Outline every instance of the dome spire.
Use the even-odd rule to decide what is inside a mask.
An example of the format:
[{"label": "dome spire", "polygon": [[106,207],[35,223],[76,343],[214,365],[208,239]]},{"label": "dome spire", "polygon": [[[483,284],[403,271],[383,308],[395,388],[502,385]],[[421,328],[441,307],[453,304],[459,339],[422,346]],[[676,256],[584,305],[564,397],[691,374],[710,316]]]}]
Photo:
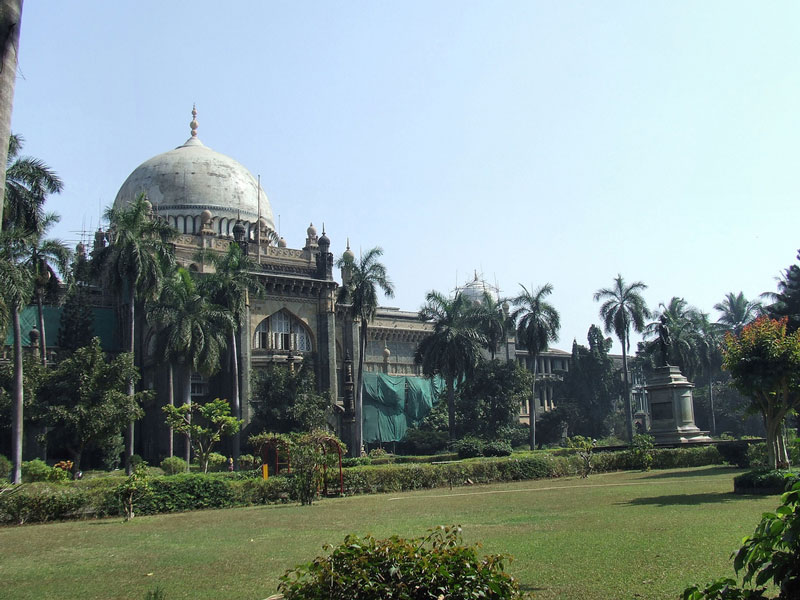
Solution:
[{"label": "dome spire", "polygon": [[197,135],[197,130],[199,125],[196,118],[197,116],[196,104],[193,103],[192,116],[192,120],[190,123],[191,137],[196,139]]}]

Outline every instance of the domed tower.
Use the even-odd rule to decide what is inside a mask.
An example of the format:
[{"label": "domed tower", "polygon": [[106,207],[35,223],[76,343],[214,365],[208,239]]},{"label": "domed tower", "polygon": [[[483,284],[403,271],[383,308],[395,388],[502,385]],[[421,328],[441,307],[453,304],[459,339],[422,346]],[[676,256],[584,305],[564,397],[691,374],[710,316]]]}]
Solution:
[{"label": "domed tower", "polygon": [[489,284],[478,275],[476,270],[472,281],[457,289],[457,292],[474,303],[483,303],[486,295],[490,296],[495,301],[499,301],[499,295],[496,287]]},{"label": "domed tower", "polygon": [[145,194],[157,215],[164,218],[182,234],[198,234],[210,231],[223,236],[231,236],[238,217],[246,227],[262,218],[268,228],[274,229],[273,215],[268,199],[255,177],[240,163],[205,146],[197,136],[197,110],[193,107],[190,128],[190,137],[183,145],[149,159],[136,168],[121,186],[114,203],[115,209],[124,206],[141,194]]}]

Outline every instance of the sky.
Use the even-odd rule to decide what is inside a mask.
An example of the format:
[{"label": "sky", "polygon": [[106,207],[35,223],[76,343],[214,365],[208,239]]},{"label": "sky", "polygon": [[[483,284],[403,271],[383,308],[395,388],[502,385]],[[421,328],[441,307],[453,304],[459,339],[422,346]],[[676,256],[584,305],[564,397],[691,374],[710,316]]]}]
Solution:
[{"label": "sky", "polygon": [[379,246],[397,294],[382,304],[417,311],[429,290],[448,292],[479,274],[506,297],[550,282],[555,289],[549,299],[562,316],[558,347],[569,351],[574,338],[585,344],[589,325],[600,323],[594,291],[611,285],[617,275],[647,284],[644,296],[651,309],[677,295],[717,319],[713,306],[731,291],[753,298],[776,287],[776,278],[795,260],[800,243],[800,4],[793,2],[669,2],[413,1],[281,2],[25,1],[12,129],[26,139],[23,153],[41,158],[61,175],[66,188],[46,204],[63,218],[52,234],[74,244],[89,237],[127,176],[143,161],[182,144],[189,136],[192,104],[197,104],[200,140],[258,174],[288,247],[302,248],[309,223],[324,227],[339,257],[349,237],[354,252]]}]

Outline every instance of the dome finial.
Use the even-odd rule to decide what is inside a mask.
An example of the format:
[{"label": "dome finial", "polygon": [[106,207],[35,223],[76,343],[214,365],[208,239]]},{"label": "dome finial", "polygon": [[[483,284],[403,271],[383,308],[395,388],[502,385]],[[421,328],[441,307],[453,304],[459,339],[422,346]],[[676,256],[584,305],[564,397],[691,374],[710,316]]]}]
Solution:
[{"label": "dome finial", "polygon": [[197,135],[197,130],[199,125],[196,118],[197,116],[196,104],[193,104],[192,115],[192,120],[190,123],[191,137],[196,139]]}]

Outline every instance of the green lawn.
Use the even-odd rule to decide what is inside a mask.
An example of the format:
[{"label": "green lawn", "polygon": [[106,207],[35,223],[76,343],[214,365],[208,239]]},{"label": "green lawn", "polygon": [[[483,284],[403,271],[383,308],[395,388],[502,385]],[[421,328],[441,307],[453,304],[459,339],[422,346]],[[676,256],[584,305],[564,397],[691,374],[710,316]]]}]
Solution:
[{"label": "green lawn", "polygon": [[266,506],[142,517],[125,524],[118,519],[0,528],[0,597],[39,600],[45,598],[140,599],[158,584],[165,589],[167,599],[262,599],[276,592],[277,578],[284,570],[319,554],[323,544],[340,542],[346,533],[415,536],[438,524],[461,523],[467,542],[482,541],[485,551],[509,553],[515,557],[509,568],[534,599],[676,599],[685,585],[732,573],[729,557],[744,536],[752,532],[762,512],[777,507],[778,497],[744,497],[732,495],[732,477],[740,471],[721,467],[595,475],[587,480],[574,478],[324,500],[306,508],[295,505]]}]

